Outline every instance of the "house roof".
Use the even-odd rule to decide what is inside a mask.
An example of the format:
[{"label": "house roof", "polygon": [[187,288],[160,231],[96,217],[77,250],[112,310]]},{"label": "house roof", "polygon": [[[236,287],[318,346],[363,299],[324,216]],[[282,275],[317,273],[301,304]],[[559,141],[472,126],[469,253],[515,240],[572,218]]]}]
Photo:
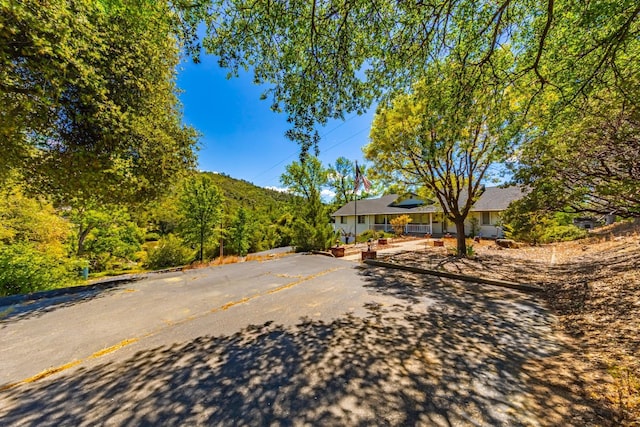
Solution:
[{"label": "house roof", "polygon": [[505,211],[511,202],[518,200],[524,196],[524,193],[522,187],[516,186],[512,186],[508,187],[487,187],[480,197],[474,205],[472,210],[477,211]]},{"label": "house roof", "polygon": [[[401,196],[397,194],[389,194],[376,199],[367,199],[349,202],[334,212],[331,216],[351,216],[356,215],[356,208],[358,215],[377,215],[400,214],[437,212],[441,210],[439,206],[434,203],[418,205],[411,203],[407,203],[407,199],[399,200]],[[521,188],[516,186],[503,188],[499,187],[487,187],[471,210],[476,211],[504,211],[511,202],[520,198],[523,196]],[[421,202],[418,198],[413,200]]]},{"label": "house roof", "polygon": [[400,197],[398,194],[390,194],[376,199],[370,199],[358,200],[357,202],[351,201],[344,205],[332,214],[332,216],[351,216],[356,214],[356,209],[358,215],[392,214],[399,214],[406,213],[408,209],[394,206],[391,205]]}]

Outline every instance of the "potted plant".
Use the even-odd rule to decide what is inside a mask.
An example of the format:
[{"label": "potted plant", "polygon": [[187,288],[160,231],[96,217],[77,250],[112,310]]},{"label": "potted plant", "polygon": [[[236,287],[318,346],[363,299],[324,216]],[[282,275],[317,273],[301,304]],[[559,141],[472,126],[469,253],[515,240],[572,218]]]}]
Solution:
[{"label": "potted plant", "polygon": [[340,245],[341,241],[339,239],[337,240],[336,241],[336,246],[335,246],[329,249],[334,257],[344,257],[345,255],[345,247]]},{"label": "potted plant", "polygon": [[377,255],[377,251],[371,249],[372,241],[372,239],[369,239],[367,243],[367,250],[361,252],[361,258],[363,261],[367,259],[376,259]]}]

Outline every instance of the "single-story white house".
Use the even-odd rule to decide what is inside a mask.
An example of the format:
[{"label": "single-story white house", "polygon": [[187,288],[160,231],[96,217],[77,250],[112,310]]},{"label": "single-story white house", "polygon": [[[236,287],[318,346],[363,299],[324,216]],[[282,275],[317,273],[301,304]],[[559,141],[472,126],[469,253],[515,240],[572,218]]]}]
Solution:
[{"label": "single-story white house", "polygon": [[[405,233],[409,234],[441,236],[448,233],[456,234],[455,224],[445,218],[437,202],[421,200],[415,193],[404,196],[396,194],[390,194],[376,199],[366,199],[350,202],[340,208],[332,214],[334,231],[340,231],[344,235],[352,236],[371,229],[379,231],[392,232],[391,219],[403,215],[408,215],[413,221],[406,226]],[[470,236],[472,229],[472,218],[477,219],[477,234],[487,238],[502,238],[504,234],[500,226],[500,214],[508,207],[511,202],[522,198],[524,194],[521,188],[516,186],[509,187],[486,187],[477,201],[472,208],[465,223],[465,233]]]}]

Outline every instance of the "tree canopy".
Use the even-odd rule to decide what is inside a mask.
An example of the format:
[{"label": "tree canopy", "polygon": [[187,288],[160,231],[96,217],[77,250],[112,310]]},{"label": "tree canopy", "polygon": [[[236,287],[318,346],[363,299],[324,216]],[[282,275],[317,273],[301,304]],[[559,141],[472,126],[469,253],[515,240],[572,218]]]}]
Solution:
[{"label": "tree canopy", "polygon": [[532,189],[529,202],[549,211],[562,211],[602,215],[617,215],[623,217],[640,217],[640,104],[638,96],[627,96],[638,91],[636,86],[625,91],[614,87],[601,90],[580,108],[564,112],[552,125],[544,128],[534,126],[529,130],[531,141],[520,150],[516,174],[516,180]]},{"label": "tree canopy", "polygon": [[286,171],[281,177],[281,183],[289,189],[297,198],[293,201],[295,216],[292,226],[292,242],[298,251],[323,250],[329,247],[332,242],[333,233],[326,206],[321,201],[321,191],[327,180],[327,171],[317,157],[309,155],[299,162],[294,162],[286,166]]},{"label": "tree canopy", "polygon": [[333,1],[301,0],[282,2],[258,2],[251,0],[201,0],[184,14],[185,23],[193,27],[204,21],[207,28],[202,44],[205,51],[218,56],[220,64],[234,74],[240,69],[253,69],[255,82],[271,85],[263,97],[271,99],[273,110],[286,112],[293,127],[287,134],[301,143],[304,151],[319,141],[314,126],[331,118],[342,118],[346,113],[364,111],[377,101],[408,89],[417,81],[422,79],[433,62],[455,53],[466,67],[493,67],[500,49],[511,49],[513,64],[505,70],[498,61],[495,77],[504,80],[524,80],[531,88],[531,100],[544,90],[553,91],[556,105],[548,106],[553,109],[577,102],[597,88],[625,77],[621,71],[635,58],[630,53],[640,42],[640,5],[634,0],[594,2],[578,2],[570,0],[503,0],[492,2],[478,2],[474,0],[430,0],[415,2],[388,0]]},{"label": "tree canopy", "polygon": [[135,201],[155,195],[179,173],[194,164],[195,132],[182,124],[175,84],[176,68],[179,58],[179,46],[174,29],[174,14],[165,2],[110,0],[93,1],[79,0],[56,2],[2,2],[0,6],[0,87],[0,136],[3,142],[0,152],[0,171],[18,170],[37,191],[55,196],[65,204],[72,200]]},{"label": "tree canopy", "polygon": [[370,144],[365,147],[365,156],[374,163],[376,173],[387,180],[403,183],[413,189],[426,190],[426,196],[437,200],[446,217],[456,224],[458,243],[458,254],[464,256],[466,252],[464,222],[473,205],[482,192],[482,185],[489,177],[492,165],[505,160],[517,142],[518,116],[513,108],[517,105],[512,85],[496,85],[489,74],[481,68],[469,68],[458,62],[451,61],[443,63],[435,63],[422,81],[418,82],[410,93],[397,95],[388,106],[381,106],[376,113],[372,127]]}]

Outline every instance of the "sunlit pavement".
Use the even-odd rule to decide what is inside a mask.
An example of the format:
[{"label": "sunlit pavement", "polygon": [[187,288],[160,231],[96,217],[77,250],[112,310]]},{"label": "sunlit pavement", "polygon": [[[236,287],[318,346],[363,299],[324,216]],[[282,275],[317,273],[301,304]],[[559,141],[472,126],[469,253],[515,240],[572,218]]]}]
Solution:
[{"label": "sunlit pavement", "polygon": [[[422,251],[426,250],[431,242],[431,239],[418,239],[414,240],[410,240],[397,242],[392,242],[388,245],[378,245],[375,242],[370,246],[365,243],[359,243],[357,247],[360,251],[364,251],[370,248],[376,251],[378,255],[391,255],[408,251]],[[361,261],[362,256],[360,252],[348,255],[340,259],[350,261]]]},{"label": "sunlit pavement", "polygon": [[77,295],[8,312],[0,323],[0,424],[7,425],[396,425],[561,425],[567,413],[583,404],[569,395],[561,395],[540,375],[540,366],[566,351],[550,329],[554,320],[534,297],[509,290],[491,289],[408,273],[361,266],[328,257],[294,255],[267,262],[253,262],[169,274],[100,292]]}]

